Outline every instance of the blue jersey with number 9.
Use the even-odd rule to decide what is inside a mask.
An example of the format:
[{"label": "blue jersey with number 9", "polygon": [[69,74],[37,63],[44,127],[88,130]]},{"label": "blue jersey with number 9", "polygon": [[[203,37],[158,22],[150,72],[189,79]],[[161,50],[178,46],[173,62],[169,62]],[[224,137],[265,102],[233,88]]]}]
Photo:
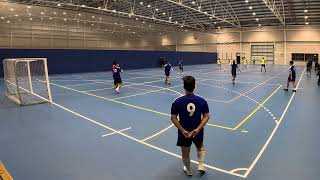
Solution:
[{"label": "blue jersey with number 9", "polygon": [[173,103],[171,109],[171,114],[174,115],[178,115],[180,120],[180,123],[184,129],[190,132],[191,131],[197,128],[200,124],[202,119],[202,115],[208,113],[209,113],[209,108],[207,102],[201,97],[193,94],[189,94],[184,96],[183,96],[176,99]]}]

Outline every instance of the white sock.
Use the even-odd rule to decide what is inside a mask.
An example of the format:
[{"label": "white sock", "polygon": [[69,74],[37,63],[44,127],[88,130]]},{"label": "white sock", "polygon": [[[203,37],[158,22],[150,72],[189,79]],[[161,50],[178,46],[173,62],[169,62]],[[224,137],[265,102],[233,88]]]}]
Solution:
[{"label": "white sock", "polygon": [[183,159],[183,162],[187,170],[187,171],[191,171],[191,165],[190,158],[188,159]]},{"label": "white sock", "polygon": [[203,150],[199,151],[197,151],[198,161],[200,165],[203,165],[205,156],[205,151]]}]

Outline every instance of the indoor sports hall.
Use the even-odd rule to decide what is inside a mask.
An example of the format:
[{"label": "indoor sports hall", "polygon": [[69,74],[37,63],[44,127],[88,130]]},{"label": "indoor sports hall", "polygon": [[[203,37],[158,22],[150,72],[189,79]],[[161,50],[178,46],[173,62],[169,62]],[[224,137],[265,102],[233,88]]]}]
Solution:
[{"label": "indoor sports hall", "polygon": [[[320,76],[319,64],[320,44],[320,1],[315,0],[106,0],[0,0],[0,180],[182,180],[186,179],[221,180],[303,180],[318,180],[320,176],[319,134]],[[193,143],[188,157],[189,142]]]}]

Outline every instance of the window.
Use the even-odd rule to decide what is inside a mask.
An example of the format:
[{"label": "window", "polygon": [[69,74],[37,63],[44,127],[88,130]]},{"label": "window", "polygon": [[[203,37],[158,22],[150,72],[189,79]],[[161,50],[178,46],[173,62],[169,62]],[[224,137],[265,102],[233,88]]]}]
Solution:
[{"label": "window", "polygon": [[305,61],[309,60],[309,59],[314,61],[318,61],[318,54],[313,54],[297,53],[292,53],[292,60],[295,61]]}]

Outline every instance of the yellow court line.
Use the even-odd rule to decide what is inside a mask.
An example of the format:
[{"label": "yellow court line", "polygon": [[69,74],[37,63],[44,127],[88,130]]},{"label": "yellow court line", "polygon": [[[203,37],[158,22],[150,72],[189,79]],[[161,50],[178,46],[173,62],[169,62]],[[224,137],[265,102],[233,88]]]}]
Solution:
[{"label": "yellow court line", "polygon": [[273,79],[277,76],[283,72],[281,72],[277,74],[266,80],[254,87],[249,90],[234,98],[227,102],[228,103],[230,103],[235,100],[252,91],[263,85],[267,82]]},{"label": "yellow court line", "polygon": [[[80,93],[84,94],[98,98],[105,100],[106,100],[120,104],[131,107],[150,112],[162,115],[169,117],[171,117],[171,115],[167,113],[165,113],[158,111],[142,107],[134,105],[127,103],[122,102],[114,99],[110,99],[105,97],[96,95],[86,92],[81,91],[64,86],[53,83],[49,83],[51,84],[62,88],[67,89]],[[206,124],[209,126],[224,129],[234,131],[241,127],[246,121],[262,107],[276,92],[280,89],[282,85],[279,85],[279,86],[263,103],[259,104],[259,106],[243,120],[235,127],[233,128],[225,126],[218,125],[209,123]]]},{"label": "yellow court line", "polygon": [[155,110],[149,109],[134,105],[126,103],[112,99],[101,96],[96,95],[89,93],[81,91],[75,89],[60,85],[53,83],[49,83],[55,86],[59,87],[73,91],[87,95],[95,97],[101,99],[113,102],[124,105],[136,108],[141,110],[145,110],[146,111],[155,113],[163,115],[168,116],[170,117],[171,115],[166,113],[160,112]]},{"label": "yellow court line", "polygon": [[[132,136],[126,134],[122,132],[116,130],[111,127],[105,125],[90,118],[80,114],[72,110],[62,106],[53,102],[52,104],[62,109],[86,120],[99,126],[109,130],[115,132],[115,133],[127,138],[141,144],[146,146],[147,147],[157,150],[161,152],[172,156],[177,158],[181,159],[183,158],[179,155],[161,148],[159,147],[140,140]],[[243,175],[233,172],[231,172],[228,170],[205,164],[204,165],[204,166],[210,169],[214,170],[227,174],[240,177],[243,177]],[[192,163],[197,164],[198,164],[198,162],[194,160],[191,160]]]},{"label": "yellow court line", "polygon": [[[166,90],[170,90],[167,88],[161,88],[163,89],[154,90],[141,93],[134,94],[132,95],[124,96],[117,98],[112,99],[114,100],[118,100],[127,98],[132,97],[136,97],[136,96],[148,94],[162,91]],[[171,88],[183,86],[184,85],[180,85],[176,86],[170,87]]]},{"label": "yellow court line", "polygon": [[0,162],[0,175],[1,179],[6,180],[13,180],[13,179],[6,169],[4,165],[3,165],[1,161]]},{"label": "yellow court line", "polygon": [[[145,108],[138,106],[126,103],[112,99],[111,99],[104,97],[96,95],[81,91],[67,87],[53,83],[49,83],[55,86],[59,87],[73,91],[84,94],[95,97],[101,99],[110,101],[116,103],[131,107],[135,108],[149,112],[150,112],[162,115],[169,117],[171,117],[171,114],[165,113],[158,111],[150,109]],[[230,130],[233,128],[221,126],[220,125],[210,124],[210,123],[207,125],[211,126],[226,129]]]},{"label": "yellow court line", "polygon": [[252,115],[254,115],[262,106],[263,108],[263,105],[271,99],[274,95],[282,86],[283,85],[279,85],[271,95],[267,98],[260,104],[259,105],[256,109],[252,112],[242,121],[235,127],[234,126],[234,130],[236,130],[242,126],[246,121],[252,117]]},{"label": "yellow court line", "polygon": [[232,128],[224,126],[217,125],[215,124],[207,123],[208,126],[219,128],[229,130],[231,131],[235,131],[234,128]]},{"label": "yellow court line", "polygon": [[[286,114],[296,94],[297,93],[293,93],[291,97],[278,122],[273,130],[271,134],[268,138],[266,142],[255,158],[252,163],[248,168],[248,169],[243,176],[243,178],[247,178],[248,176],[251,172],[255,166],[258,161],[261,157],[269,145],[275,134],[280,126],[281,122],[283,121]],[[305,67],[302,74],[301,75],[299,81],[297,85],[298,88],[300,84],[303,76],[305,72],[306,68],[307,67]]]},{"label": "yellow court line", "polygon": [[[131,87],[133,86],[127,88],[129,88],[143,91],[148,91],[146,92],[150,91],[154,91],[151,89],[147,89],[143,88]],[[176,93],[162,92],[158,92],[156,93],[163,94],[176,96]]]}]

